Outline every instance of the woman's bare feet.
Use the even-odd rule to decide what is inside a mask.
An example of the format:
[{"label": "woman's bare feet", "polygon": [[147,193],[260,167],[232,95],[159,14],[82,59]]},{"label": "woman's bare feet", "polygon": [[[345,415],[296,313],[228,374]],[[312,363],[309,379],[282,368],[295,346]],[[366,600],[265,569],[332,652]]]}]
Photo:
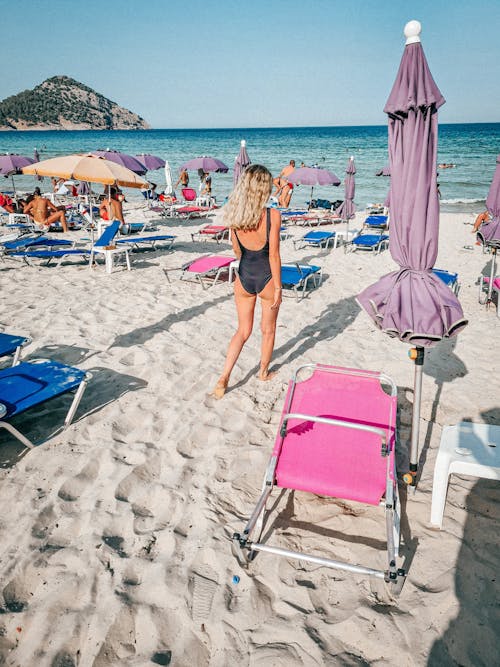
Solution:
[{"label": "woman's bare feet", "polygon": [[227,389],[228,381],[224,380],[219,380],[216,385],[212,393],[213,396],[218,400],[222,399]]},{"label": "woman's bare feet", "polygon": [[274,378],[278,373],[278,371],[273,371],[269,372],[268,370],[263,371],[261,370],[258,375],[258,379],[262,381],[268,381]]}]

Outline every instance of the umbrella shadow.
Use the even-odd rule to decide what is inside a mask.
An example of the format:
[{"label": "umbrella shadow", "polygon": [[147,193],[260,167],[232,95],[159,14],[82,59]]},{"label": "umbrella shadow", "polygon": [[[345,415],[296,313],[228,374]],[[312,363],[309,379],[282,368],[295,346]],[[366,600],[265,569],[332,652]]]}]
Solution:
[{"label": "umbrella shadow", "polygon": [[439,345],[426,352],[426,356],[423,371],[427,375],[434,378],[436,386],[436,393],[433,401],[430,418],[427,423],[427,427],[422,448],[420,452],[418,465],[419,477],[425,464],[436,420],[437,412],[444,384],[450,382],[467,374],[467,368],[461,359],[456,355],[454,351],[457,341],[456,337],[442,341]]},{"label": "umbrella shadow", "polygon": [[[314,348],[317,343],[324,340],[332,340],[351,324],[358,315],[360,308],[354,297],[348,297],[337,302],[329,304],[313,323],[302,328],[297,335],[291,338],[285,343],[274,349],[273,358],[285,357],[282,362],[274,363],[270,370],[277,371],[285,365],[301,357]],[[236,389],[246,384],[258,371],[260,365],[255,365],[242,380],[230,388],[230,390]]]},{"label": "umbrella shadow", "polygon": [[[427,663],[427,667],[441,667],[447,665],[491,665],[498,664],[498,648],[500,636],[498,622],[498,601],[500,594],[498,579],[498,555],[500,551],[500,514],[495,510],[500,504],[500,487],[496,480],[479,479],[474,485],[467,497],[465,504],[467,514],[457,560],[454,567],[455,579],[455,593],[460,605],[457,616],[452,619],[444,632],[432,645]],[[500,408],[496,408],[496,414],[500,413]]]},{"label": "umbrella shadow", "polygon": [[185,309],[177,313],[171,313],[157,322],[147,326],[135,329],[127,333],[118,335],[111,344],[108,349],[115,347],[131,347],[145,343],[156,335],[166,332],[174,324],[180,322],[186,322],[199,316],[206,312],[210,308],[216,306],[232,298],[231,292],[218,297],[212,300],[207,300],[200,304]]},{"label": "umbrella shadow", "polygon": [[[96,367],[85,370],[92,374],[72,423],[78,422],[97,412],[130,391],[136,391],[146,387],[148,383],[140,378],[116,372],[108,368]],[[35,443],[44,443],[60,432],[72,399],[72,394],[67,393],[30,409],[18,415],[8,422]],[[7,468],[11,467],[29,452],[19,441],[8,433],[0,449],[0,468]]]}]

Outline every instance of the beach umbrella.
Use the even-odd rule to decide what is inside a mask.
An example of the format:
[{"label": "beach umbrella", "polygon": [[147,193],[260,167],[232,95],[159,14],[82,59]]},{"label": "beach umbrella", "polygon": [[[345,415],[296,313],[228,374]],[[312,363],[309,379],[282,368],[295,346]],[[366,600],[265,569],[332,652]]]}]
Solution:
[{"label": "beach umbrella", "polygon": [[251,162],[246,149],[246,141],[241,139],[241,145],[239,153],[235,160],[233,174],[233,188],[237,185],[239,179],[244,170],[251,164]]},{"label": "beach umbrella", "polygon": [[165,187],[164,194],[168,196],[172,196],[174,192],[171,170],[168,160],[167,162],[166,160],[164,166],[166,186]]},{"label": "beach umbrella", "polygon": [[351,156],[347,165],[346,172],[346,177],[344,182],[345,190],[345,195],[344,200],[337,211],[338,215],[341,219],[346,221],[346,237],[348,240],[348,228],[349,220],[353,218],[355,215],[356,208],[354,203],[355,187],[355,180],[354,176],[356,172],[354,161],[354,158]]},{"label": "beach umbrella", "polygon": [[132,171],[137,174],[143,175],[146,173],[147,169],[144,164],[134,157],[134,156],[114,150],[107,148],[109,149],[104,150],[92,151],[91,154],[100,157],[104,158],[122,166]]},{"label": "beach umbrella", "polygon": [[336,186],[340,185],[340,179],[333,173],[324,168],[316,167],[301,167],[291,172],[286,178],[290,182],[293,184],[311,185],[311,202],[313,197],[313,190],[315,185],[324,185],[322,186],[332,185]]},{"label": "beach umbrella", "polygon": [[457,297],[432,271],[438,250],[439,222],[439,205],[436,176],[438,109],[445,101],[432,77],[420,41],[421,27],[419,21],[411,21],[405,26],[406,44],[396,79],[384,110],[388,115],[389,158],[391,177],[391,214],[390,253],[400,269],[384,276],[377,282],[364,290],[358,297],[358,301],[382,331],[405,342],[416,345],[409,355],[415,362],[414,392],[410,454],[410,472],[404,479],[409,483],[416,484],[422,373],[425,348],[434,345],[443,338],[454,336],[467,324]]},{"label": "beach umbrella", "polygon": [[[23,168],[23,173],[34,175],[50,176],[67,179],[73,179],[90,183],[100,183],[105,185],[135,188],[145,188],[150,186],[144,179],[125,167],[107,159],[90,154],[76,154],[52,158]],[[90,216],[93,217],[92,205],[90,205]]]},{"label": "beach umbrella", "polygon": [[496,257],[498,248],[500,248],[500,155],[498,155],[496,168],[486,201],[487,208],[492,218],[490,222],[483,223],[477,235],[482,238],[483,242],[490,250],[492,256],[490,276],[486,301],[487,305],[492,301],[493,284],[496,273]]},{"label": "beach umbrella", "polygon": [[389,165],[384,165],[384,167],[376,172],[375,175],[377,176],[381,176],[390,177],[390,169]]},{"label": "beach umbrella", "polygon": [[21,174],[23,168],[34,163],[34,159],[29,157],[16,154],[6,154],[0,156],[0,174],[7,178],[10,176],[14,193],[14,197],[17,204],[17,195],[13,176],[17,174]]},{"label": "beach umbrella", "polygon": [[135,156],[135,159],[145,166],[146,170],[153,171],[165,167],[165,160],[157,156],[152,155],[143,153]]},{"label": "beach umbrella", "polygon": [[205,172],[210,172],[227,173],[229,169],[221,160],[208,156],[200,156],[192,159],[182,164],[179,168],[179,172],[184,170],[193,171],[203,170]]}]

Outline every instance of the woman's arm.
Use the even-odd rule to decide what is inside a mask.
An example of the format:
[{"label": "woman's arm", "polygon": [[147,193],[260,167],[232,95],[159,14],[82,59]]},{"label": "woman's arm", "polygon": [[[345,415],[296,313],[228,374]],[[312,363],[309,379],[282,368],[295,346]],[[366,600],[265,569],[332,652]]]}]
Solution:
[{"label": "woman's arm", "polygon": [[234,253],[235,253],[237,259],[240,260],[241,256],[241,249],[237,240],[236,235],[234,229],[230,229],[230,237]]},{"label": "woman's arm", "polygon": [[274,301],[271,307],[276,308],[280,306],[282,295],[281,272],[280,242],[281,213],[275,209],[270,209],[271,225],[269,240],[269,258],[271,271],[274,287]]}]

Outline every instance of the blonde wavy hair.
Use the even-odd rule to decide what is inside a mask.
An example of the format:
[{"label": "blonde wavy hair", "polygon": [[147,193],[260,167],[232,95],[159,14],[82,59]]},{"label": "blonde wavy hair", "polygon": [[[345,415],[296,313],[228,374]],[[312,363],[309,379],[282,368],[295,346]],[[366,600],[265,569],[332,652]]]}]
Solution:
[{"label": "blonde wavy hair", "polygon": [[268,169],[261,165],[253,164],[246,168],[239,180],[226,205],[224,218],[227,226],[233,229],[247,231],[257,229],[261,218],[262,212],[270,196],[272,189],[272,176]]}]

